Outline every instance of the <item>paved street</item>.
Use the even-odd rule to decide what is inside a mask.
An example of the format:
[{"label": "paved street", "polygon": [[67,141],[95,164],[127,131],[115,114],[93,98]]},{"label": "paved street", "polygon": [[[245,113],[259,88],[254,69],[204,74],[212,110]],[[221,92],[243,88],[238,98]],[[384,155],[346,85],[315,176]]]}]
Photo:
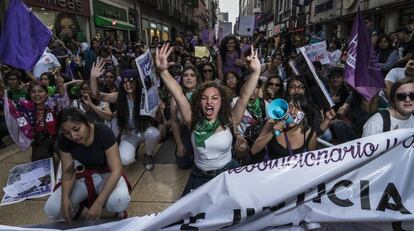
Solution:
[{"label": "paved street", "polygon": [[[131,202],[127,210],[129,217],[134,216],[138,216],[161,211],[179,198],[189,176],[190,170],[181,170],[177,168],[173,153],[175,149],[175,145],[172,138],[160,145],[155,160],[156,164],[154,170],[149,172],[144,169],[143,162],[143,149],[139,149],[138,153],[138,161],[125,168],[126,173],[133,188],[131,195]],[[50,222],[43,211],[43,207],[48,197],[29,200],[15,204],[0,207],[0,224],[6,225],[21,226],[37,224],[46,224]],[[0,150],[0,181],[1,187],[5,186],[10,169],[17,165],[30,162],[30,151],[25,152],[21,152],[15,144],[11,144],[6,148]],[[114,215],[106,213],[101,217],[104,219],[111,219]],[[85,225],[85,221],[76,222],[71,226]],[[53,227],[65,228],[65,224],[54,224]],[[1,189],[0,196],[3,197],[3,192]]]}]

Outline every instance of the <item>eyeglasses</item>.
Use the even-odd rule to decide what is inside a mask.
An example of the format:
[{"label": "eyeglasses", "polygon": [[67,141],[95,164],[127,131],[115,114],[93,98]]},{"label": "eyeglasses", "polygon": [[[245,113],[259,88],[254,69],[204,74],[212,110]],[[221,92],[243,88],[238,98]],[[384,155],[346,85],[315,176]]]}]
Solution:
[{"label": "eyeglasses", "polygon": [[266,85],[269,87],[270,86],[274,86],[279,87],[282,85],[280,83],[276,83],[270,82]]},{"label": "eyeglasses", "polygon": [[211,69],[204,69],[203,72],[206,73],[211,73],[214,71]]},{"label": "eyeglasses", "polygon": [[395,98],[399,101],[405,101],[408,96],[409,98],[409,100],[413,101],[414,99],[414,92],[411,92],[407,93],[400,93],[396,94]]},{"label": "eyeglasses", "polygon": [[303,91],[305,90],[305,86],[303,85],[289,85],[287,86],[288,90],[293,90],[297,89]]}]

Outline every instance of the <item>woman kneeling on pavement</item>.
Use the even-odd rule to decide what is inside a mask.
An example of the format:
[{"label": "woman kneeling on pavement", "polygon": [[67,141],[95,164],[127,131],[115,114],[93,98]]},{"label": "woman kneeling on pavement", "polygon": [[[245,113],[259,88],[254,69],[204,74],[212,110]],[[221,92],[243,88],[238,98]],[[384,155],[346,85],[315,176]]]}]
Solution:
[{"label": "woman kneeling on pavement", "polygon": [[[74,214],[78,209],[80,203],[87,200],[89,207],[87,215],[88,219],[99,219],[103,208],[111,212],[117,213],[121,219],[126,213],[124,212],[128,206],[130,199],[127,180],[123,174],[119,151],[116,139],[111,129],[103,124],[98,124],[88,121],[87,117],[79,110],[72,107],[63,110],[59,118],[60,126],[60,133],[57,140],[62,166],[62,178],[56,189],[49,198],[44,209],[49,218],[58,219],[62,217],[66,220],[71,220]],[[79,161],[81,165],[75,168],[74,160]]]},{"label": "woman kneeling on pavement", "polygon": [[180,86],[170,74],[168,71],[169,64],[168,57],[172,50],[168,44],[164,44],[160,50],[157,49],[156,58],[156,64],[161,77],[166,87],[170,91],[176,102],[179,110],[183,118],[183,123],[191,130],[192,138],[191,138],[194,151],[194,159],[195,165],[193,169],[183,193],[184,196],[192,190],[197,188],[226,170],[238,167],[237,162],[232,159],[232,143],[233,139],[230,127],[231,124],[237,124],[240,122],[250,97],[256,87],[260,73],[260,62],[257,57],[257,51],[247,58],[250,67],[253,71],[251,75],[243,87],[239,98],[232,109],[231,106],[231,99],[227,97],[224,89],[216,83],[210,83],[204,84],[192,95],[192,106],[187,99]]}]

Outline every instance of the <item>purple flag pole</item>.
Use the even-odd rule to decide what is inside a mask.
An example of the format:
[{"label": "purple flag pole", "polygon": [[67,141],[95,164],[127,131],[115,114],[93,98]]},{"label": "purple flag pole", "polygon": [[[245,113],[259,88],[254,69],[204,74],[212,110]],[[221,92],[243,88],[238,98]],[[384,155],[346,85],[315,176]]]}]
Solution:
[{"label": "purple flag pole", "polygon": [[355,17],[350,38],[352,38],[348,46],[348,56],[346,62],[344,80],[362,96],[369,101],[382,89],[385,88],[384,80],[377,56],[373,47],[368,31],[358,8],[358,12]]},{"label": "purple flag pole", "polygon": [[21,0],[11,0],[11,1],[6,14],[4,26],[0,39],[0,62],[11,66],[29,71],[31,70],[43,53],[52,37],[52,33],[27,7]]}]

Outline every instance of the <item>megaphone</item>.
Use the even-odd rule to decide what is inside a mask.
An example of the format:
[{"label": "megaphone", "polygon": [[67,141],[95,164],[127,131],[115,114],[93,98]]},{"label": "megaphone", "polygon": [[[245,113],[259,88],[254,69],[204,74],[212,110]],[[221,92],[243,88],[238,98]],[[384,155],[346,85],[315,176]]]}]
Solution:
[{"label": "megaphone", "polygon": [[[286,100],[278,98],[274,100],[269,104],[267,108],[267,112],[268,116],[274,120],[278,121],[280,120],[284,120],[287,126],[293,122],[293,119],[289,113],[288,114],[289,109],[289,105]],[[275,135],[278,136],[282,133],[279,131],[275,131]]]}]

